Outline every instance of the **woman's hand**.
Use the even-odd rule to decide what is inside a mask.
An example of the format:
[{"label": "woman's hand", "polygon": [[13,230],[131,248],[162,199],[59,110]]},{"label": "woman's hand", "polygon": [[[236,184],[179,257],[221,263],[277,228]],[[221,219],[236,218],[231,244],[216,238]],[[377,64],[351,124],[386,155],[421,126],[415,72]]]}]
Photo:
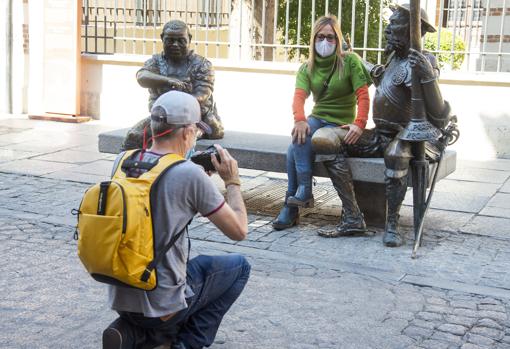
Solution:
[{"label": "woman's hand", "polygon": [[293,143],[301,144],[305,144],[306,138],[310,132],[310,128],[307,122],[305,121],[297,121],[299,122],[295,122],[294,127],[292,130]]},{"label": "woman's hand", "polygon": [[349,129],[343,141],[346,144],[355,144],[358,140],[363,132],[363,129],[354,124],[347,124],[340,127],[344,129]]}]

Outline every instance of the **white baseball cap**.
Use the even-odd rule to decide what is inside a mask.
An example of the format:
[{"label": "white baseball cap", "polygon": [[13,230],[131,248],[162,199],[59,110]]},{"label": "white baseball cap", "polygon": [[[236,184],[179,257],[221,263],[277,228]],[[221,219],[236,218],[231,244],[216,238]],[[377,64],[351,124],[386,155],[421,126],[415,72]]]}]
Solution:
[{"label": "white baseball cap", "polygon": [[194,124],[204,132],[204,133],[209,134],[212,132],[211,127],[201,120],[201,113],[200,106],[196,98],[189,94],[179,91],[170,91],[161,95],[154,103],[151,109],[151,120],[168,123],[174,125],[187,125]]}]

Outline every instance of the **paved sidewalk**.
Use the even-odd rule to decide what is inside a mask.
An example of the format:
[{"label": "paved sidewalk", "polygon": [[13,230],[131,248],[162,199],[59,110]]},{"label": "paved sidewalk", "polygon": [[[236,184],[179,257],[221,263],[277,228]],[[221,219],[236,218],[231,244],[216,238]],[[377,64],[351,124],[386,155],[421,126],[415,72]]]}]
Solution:
[{"label": "paved sidewalk", "polygon": [[[274,199],[285,184],[281,174],[242,170],[243,187],[250,212],[250,233],[247,240],[235,243],[225,238],[204,218],[195,219],[190,233],[194,253],[218,254],[234,252],[245,254],[253,265],[252,275],[245,292],[225,318],[213,349],[276,348],[464,348],[510,348],[510,160],[466,161],[459,160],[457,171],[438,184],[425,228],[425,241],[416,260],[410,260],[412,209],[405,205],[401,219],[409,238],[407,245],[396,249],[383,248],[380,230],[374,229],[370,234],[344,239],[322,239],[315,234],[318,227],[335,223],[339,212],[338,202],[333,202],[323,215],[308,215],[299,227],[279,232],[271,230],[271,216],[259,213],[278,208],[282,201]],[[76,257],[76,242],[72,239],[75,221],[69,210],[78,206],[84,190],[92,183],[108,178],[114,156],[97,152],[97,133],[110,129],[96,122],[79,125],[31,121],[24,118],[0,118],[0,288],[3,292],[0,298],[0,348],[99,348],[102,329],[116,316],[105,305],[105,289],[86,274]],[[321,186],[327,187],[328,180],[321,180]]]}]

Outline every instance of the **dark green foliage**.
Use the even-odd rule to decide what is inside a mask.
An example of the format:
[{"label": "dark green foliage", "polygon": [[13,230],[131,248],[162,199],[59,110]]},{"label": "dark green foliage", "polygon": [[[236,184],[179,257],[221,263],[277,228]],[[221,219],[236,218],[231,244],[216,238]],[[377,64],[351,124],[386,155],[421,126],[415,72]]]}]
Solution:
[{"label": "dark green foliage", "polygon": [[[351,38],[351,44],[357,53],[363,56],[362,50],[356,50],[363,47],[365,26],[365,1],[355,0],[343,0],[340,22],[343,35],[349,34]],[[287,2],[289,7],[288,43],[293,45],[298,43],[297,37],[298,27],[298,12],[299,0],[278,0],[278,5],[277,26],[282,35],[280,39],[281,44],[285,43]],[[311,32],[313,24],[312,23],[313,1],[315,3],[314,20],[325,14],[327,0],[302,0],[301,25],[300,39],[299,44],[308,46]],[[380,5],[382,1],[382,9],[386,8],[390,2],[389,0],[370,0],[367,21],[368,19],[368,31],[366,47],[374,49],[379,47]],[[338,16],[339,0],[329,0],[328,13]],[[367,60],[374,63],[377,62],[377,51],[367,51]],[[352,1],[355,1],[355,20],[354,33],[351,34],[352,8]],[[289,50],[289,57],[292,58],[296,56],[298,51],[296,48]],[[308,49],[299,49],[300,55],[308,56]],[[382,41],[381,46],[384,47],[384,33],[382,33]],[[386,23],[382,19],[382,29],[383,31]]]},{"label": "dark green foliage", "polygon": [[[439,67],[442,68],[446,66],[450,66],[452,70],[456,70],[460,69],[464,60],[464,53],[457,53],[453,54],[453,65],[452,62],[452,54],[444,52],[442,53],[434,53],[438,50],[437,45],[437,33],[426,33],[424,44],[424,49],[430,51],[436,55]],[[442,27],[440,35],[440,44],[439,51],[451,51],[453,42],[453,36],[452,32]],[[465,51],[465,44],[460,36],[455,35],[454,51]]]}]

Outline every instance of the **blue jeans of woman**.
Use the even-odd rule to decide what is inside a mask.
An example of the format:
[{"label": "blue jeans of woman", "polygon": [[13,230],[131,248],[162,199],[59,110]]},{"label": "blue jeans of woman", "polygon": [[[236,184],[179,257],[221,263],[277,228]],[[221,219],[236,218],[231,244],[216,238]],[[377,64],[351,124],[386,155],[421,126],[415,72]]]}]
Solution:
[{"label": "blue jeans of woman", "polygon": [[223,317],[241,293],[247,283],[251,268],[244,256],[234,254],[219,256],[209,256],[201,255],[190,260],[187,266],[187,281],[195,295],[186,299],[189,308],[181,310],[168,320],[164,321],[159,318],[148,318],[140,314],[121,312],[120,316],[135,325],[141,327],[145,330],[144,340],[160,344],[169,340],[181,340],[187,349],[196,349],[210,346],[213,342]]},{"label": "blue jeans of woman", "polygon": [[297,181],[297,173],[311,173],[312,171],[315,154],[313,152],[311,142],[312,135],[320,128],[325,127],[338,127],[337,124],[322,120],[313,116],[308,116],[307,121],[310,128],[310,132],[305,139],[303,145],[293,141],[289,146],[287,153],[287,163],[286,163],[288,179],[288,192],[294,195],[297,189],[298,184]]}]

